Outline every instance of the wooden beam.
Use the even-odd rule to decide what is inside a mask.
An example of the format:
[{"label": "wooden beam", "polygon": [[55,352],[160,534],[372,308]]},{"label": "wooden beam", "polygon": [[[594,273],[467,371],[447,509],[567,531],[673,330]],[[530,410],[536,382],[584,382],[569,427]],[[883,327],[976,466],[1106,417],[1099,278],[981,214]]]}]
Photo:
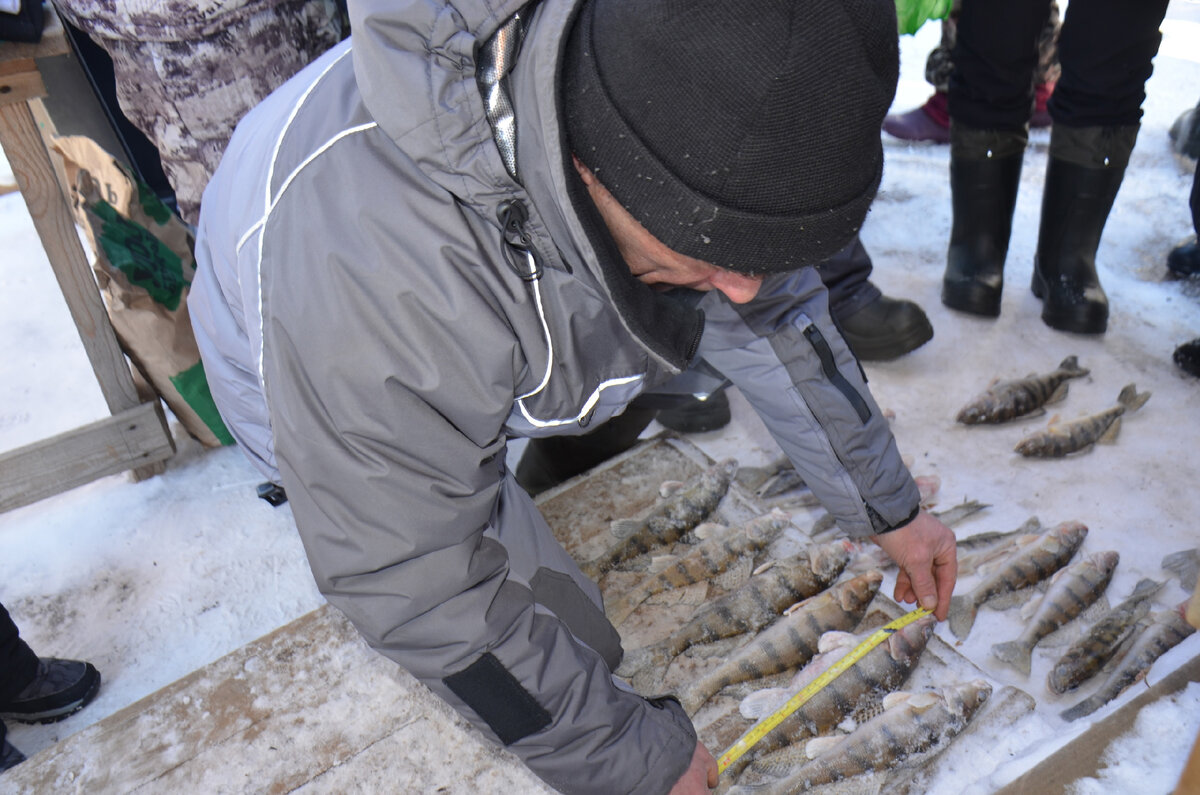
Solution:
[{"label": "wooden beam", "polygon": [[156,401],[142,404],[113,416],[0,455],[0,512],[11,510],[62,492],[105,476],[163,461],[175,453],[175,445],[169,434],[164,438],[165,419],[160,403]]}]

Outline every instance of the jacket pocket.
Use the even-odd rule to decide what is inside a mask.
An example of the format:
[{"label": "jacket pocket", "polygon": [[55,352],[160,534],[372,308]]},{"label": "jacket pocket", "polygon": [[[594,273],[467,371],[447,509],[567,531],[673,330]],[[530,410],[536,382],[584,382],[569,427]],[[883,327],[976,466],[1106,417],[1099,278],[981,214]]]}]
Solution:
[{"label": "jacket pocket", "polygon": [[868,404],[851,383],[847,380],[838,367],[832,350],[827,340],[815,324],[810,321],[801,333],[812,347],[817,355],[826,378],[843,394],[864,425],[871,419],[871,413]]}]

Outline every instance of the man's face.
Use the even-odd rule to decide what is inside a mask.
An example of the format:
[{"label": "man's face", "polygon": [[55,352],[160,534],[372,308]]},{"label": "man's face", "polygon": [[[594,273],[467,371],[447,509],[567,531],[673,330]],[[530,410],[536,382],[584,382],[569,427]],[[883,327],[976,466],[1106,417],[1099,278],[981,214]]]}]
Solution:
[{"label": "man's face", "polygon": [[762,276],[746,276],[676,252],[658,240],[635,219],[579,160],[574,159],[575,166],[631,271],[641,282],[663,290],[678,286],[702,291],[719,290],[735,303],[746,303],[755,297],[763,281]]}]

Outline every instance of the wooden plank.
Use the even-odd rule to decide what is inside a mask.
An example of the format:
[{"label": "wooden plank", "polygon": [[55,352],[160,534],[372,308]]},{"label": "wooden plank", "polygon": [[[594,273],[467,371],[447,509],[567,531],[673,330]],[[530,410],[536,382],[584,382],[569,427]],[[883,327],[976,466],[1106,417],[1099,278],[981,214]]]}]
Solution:
[{"label": "wooden plank", "polygon": [[164,436],[165,419],[160,402],[143,403],[113,416],[42,441],[0,455],[0,512],[20,507],[108,475],[162,461],[174,454],[174,441],[168,436]]},{"label": "wooden plank", "polygon": [[995,795],[1051,795],[1072,791],[1075,782],[1084,777],[1095,777],[1102,767],[1101,758],[1111,742],[1132,727],[1141,709],[1150,703],[1184,688],[1189,682],[1200,681],[1200,655],[1185,663],[1106,717],[1095,724],[1083,734],[998,791]]},{"label": "wooden plank", "polygon": [[326,605],[255,641],[48,748],[4,773],[4,785],[16,792],[221,792],[230,790],[263,793],[343,792],[551,794],[512,753],[491,745],[435,695],[392,662],[368,648],[346,618]]},{"label": "wooden plank", "polygon": [[129,369],[113,330],[77,232],[72,213],[59,185],[49,153],[27,104],[0,106],[0,142],[6,154],[80,336],[110,411],[115,414],[138,405],[139,401]]},{"label": "wooden plank", "polygon": [[40,74],[33,59],[24,59],[0,63],[0,105],[12,104],[26,101],[46,95],[46,90]]}]

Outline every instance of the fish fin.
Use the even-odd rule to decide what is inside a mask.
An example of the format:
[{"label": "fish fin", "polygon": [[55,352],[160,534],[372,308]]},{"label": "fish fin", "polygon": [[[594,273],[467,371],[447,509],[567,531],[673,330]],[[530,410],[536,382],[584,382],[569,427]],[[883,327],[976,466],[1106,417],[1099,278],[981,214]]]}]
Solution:
[{"label": "fish fin", "polygon": [[1161,565],[1162,569],[1171,572],[1179,578],[1181,584],[1188,590],[1194,590],[1200,571],[1200,548],[1187,549],[1166,555],[1162,560]]},{"label": "fish fin", "polygon": [[743,467],[739,469],[736,477],[736,481],[739,485],[748,490],[753,491],[759,487],[773,474],[778,470],[774,467]]},{"label": "fish fin", "polygon": [[1061,362],[1058,368],[1061,371],[1075,377],[1080,377],[1089,374],[1089,370],[1079,366],[1076,355],[1070,355]]},{"label": "fish fin", "polygon": [[913,693],[905,691],[893,691],[883,696],[882,703],[882,707],[884,711],[888,710],[905,703],[914,697]]},{"label": "fish fin", "polygon": [[1046,408],[1039,407],[1031,410],[1022,416],[1022,419],[1029,419],[1041,417],[1047,414]]},{"label": "fish fin", "polygon": [[695,527],[689,534],[700,540],[703,540],[716,535],[722,535],[730,530],[727,526],[717,522],[703,522]]},{"label": "fish fin", "polygon": [[842,631],[832,630],[822,634],[818,641],[818,649],[819,653],[823,653],[840,649],[853,647],[858,642],[858,637],[852,633]]},{"label": "fish fin", "polygon": [[[1148,578],[1144,578],[1137,583],[1131,595],[1131,598],[1145,599],[1152,595],[1162,588],[1165,583]],[[1195,587],[1193,582],[1193,589]]]},{"label": "fish fin", "polygon": [[948,622],[951,631],[956,638],[963,639],[968,635],[976,618],[977,608],[966,595],[952,597],[949,609]]},{"label": "fish fin", "polygon": [[841,744],[844,740],[845,735],[812,738],[805,744],[805,754],[810,759],[814,759],[821,755],[830,751]]},{"label": "fish fin", "polygon": [[1062,381],[1052,392],[1045,402],[1046,405],[1054,404],[1062,401],[1067,397],[1068,391],[1068,382]]},{"label": "fish fin", "polygon": [[1018,641],[1012,641],[993,645],[991,649],[993,656],[1006,663],[1027,676],[1031,673],[1031,649]]},{"label": "fish fin", "polygon": [[1056,426],[1061,422],[1061,414],[1054,414],[1048,421],[1047,426],[1047,430],[1053,429]]},{"label": "fish fin", "polygon": [[674,480],[662,482],[659,487],[658,494],[661,499],[666,499],[671,497],[683,490],[686,486],[685,482]]},{"label": "fish fin", "polygon": [[1096,443],[1111,444],[1115,442],[1121,426],[1121,418],[1117,417],[1113,422],[1098,439]]},{"label": "fish fin", "polygon": [[743,698],[739,705],[739,711],[742,716],[748,719],[757,720],[772,714],[787,702],[791,695],[791,691],[785,688],[766,688],[757,690]]},{"label": "fish fin", "polygon": [[1151,396],[1150,392],[1137,393],[1135,385],[1131,383],[1125,386],[1118,395],[1118,403],[1126,408],[1127,411],[1135,411],[1141,407]]},{"label": "fish fin", "polygon": [[610,523],[610,532],[615,538],[623,540],[631,536],[643,527],[645,523],[641,520],[632,518],[616,519]]}]

